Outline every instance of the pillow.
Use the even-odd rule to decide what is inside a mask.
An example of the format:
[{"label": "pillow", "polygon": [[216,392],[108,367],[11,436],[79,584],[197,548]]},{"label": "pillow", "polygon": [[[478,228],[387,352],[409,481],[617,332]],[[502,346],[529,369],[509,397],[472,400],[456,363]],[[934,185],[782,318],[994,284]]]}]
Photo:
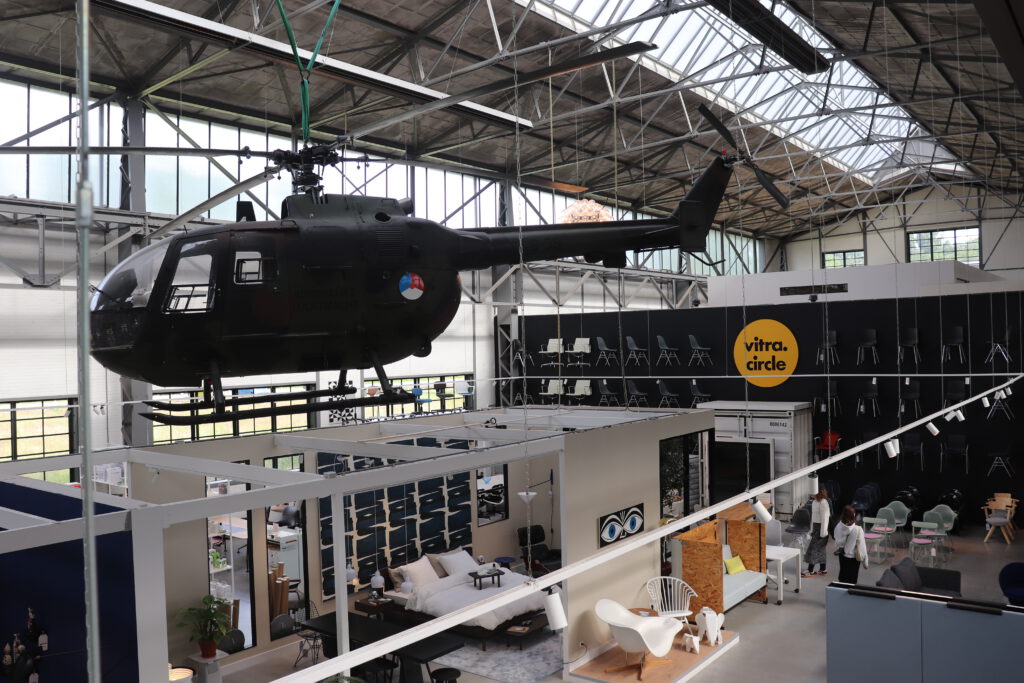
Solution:
[{"label": "pillow", "polygon": [[480,565],[464,550],[460,550],[446,555],[441,555],[438,559],[448,574],[453,575],[465,574],[480,569]]},{"label": "pillow", "polygon": [[726,570],[728,574],[732,575],[746,570],[741,557],[737,556],[724,561],[725,562]]},{"label": "pillow", "polygon": [[449,575],[438,559],[441,555],[428,553],[426,556],[439,578],[443,578]]},{"label": "pillow", "polygon": [[[391,568],[387,570],[387,577],[390,577],[391,586],[390,590],[396,590],[400,591],[400,588],[404,580],[401,570],[401,568]],[[389,589],[386,585],[384,589]]]},{"label": "pillow", "polygon": [[903,587],[895,573],[890,569],[886,569],[883,573],[880,579],[876,582],[876,586],[893,589],[902,589]]},{"label": "pillow", "polygon": [[895,575],[902,582],[904,590],[913,591],[920,591],[923,585],[920,575],[915,564],[909,558],[905,558],[902,562],[891,567]]},{"label": "pillow", "polygon": [[418,589],[426,586],[439,580],[439,577],[433,569],[428,559],[424,556],[414,562],[403,566],[401,569],[404,579],[411,581],[414,585],[414,589]]}]

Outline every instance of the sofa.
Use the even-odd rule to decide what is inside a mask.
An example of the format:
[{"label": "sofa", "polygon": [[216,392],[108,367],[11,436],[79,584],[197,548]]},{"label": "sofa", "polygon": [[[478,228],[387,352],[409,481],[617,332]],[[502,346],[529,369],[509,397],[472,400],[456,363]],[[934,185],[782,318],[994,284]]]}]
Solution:
[{"label": "sofa", "polygon": [[[722,581],[723,603],[724,610],[728,610],[767,586],[767,573],[750,569],[746,570],[732,574],[723,571]],[[727,544],[722,545],[723,561],[732,557],[731,547]]]},{"label": "sofa", "polygon": [[[698,526],[675,537],[679,542],[681,578],[698,593],[691,599],[690,609],[695,613],[707,606],[720,614],[751,597],[767,603],[767,574],[764,525],[756,521],[714,520]],[[731,575],[726,570],[724,561],[734,556],[741,556],[745,570]]]},{"label": "sofa", "polygon": [[875,585],[879,587],[925,593],[947,597],[961,597],[961,575],[959,571],[928,567],[917,566],[908,558],[904,558],[901,562],[886,569]]}]

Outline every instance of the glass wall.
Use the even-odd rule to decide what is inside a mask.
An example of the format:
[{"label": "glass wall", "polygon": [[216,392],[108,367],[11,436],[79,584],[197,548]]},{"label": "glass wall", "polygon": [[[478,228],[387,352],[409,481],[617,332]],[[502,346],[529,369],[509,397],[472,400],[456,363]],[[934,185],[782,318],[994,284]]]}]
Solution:
[{"label": "glass wall", "polygon": [[[250,551],[251,521],[248,511],[243,511],[207,518],[208,563],[210,594],[227,601],[226,611],[230,612],[230,629],[239,629],[244,635],[245,648],[252,647],[255,643],[253,624],[253,588],[252,563]],[[206,496],[211,497],[247,491],[248,487],[244,482],[206,477]]]},{"label": "glass wall", "polygon": [[[57,398],[53,399],[0,402],[0,462],[71,454],[76,450],[75,415],[76,400],[72,398]],[[69,483],[78,480],[78,469],[64,469],[24,475],[59,483]]]}]

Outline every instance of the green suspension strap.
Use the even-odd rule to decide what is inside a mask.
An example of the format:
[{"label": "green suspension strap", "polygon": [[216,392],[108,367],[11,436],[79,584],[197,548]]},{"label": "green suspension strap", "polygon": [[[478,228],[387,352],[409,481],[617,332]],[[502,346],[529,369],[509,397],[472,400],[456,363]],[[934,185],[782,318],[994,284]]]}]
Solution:
[{"label": "green suspension strap", "polygon": [[302,130],[303,143],[308,144],[310,137],[310,127],[309,116],[310,112],[309,79],[312,70],[315,66],[316,59],[321,49],[328,30],[341,4],[341,0],[334,0],[329,16],[307,64],[304,67],[298,52],[297,43],[291,26],[286,14],[282,0],[275,1],[288,37],[301,78],[300,91]]}]

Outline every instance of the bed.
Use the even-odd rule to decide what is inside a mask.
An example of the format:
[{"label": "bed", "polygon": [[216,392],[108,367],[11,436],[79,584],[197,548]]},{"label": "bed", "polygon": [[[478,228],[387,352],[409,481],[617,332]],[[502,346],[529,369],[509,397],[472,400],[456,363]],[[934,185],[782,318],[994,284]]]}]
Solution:
[{"label": "bed", "polygon": [[[501,568],[501,586],[485,580],[483,589],[477,588],[468,572],[483,568],[463,550],[441,556],[425,557],[409,565],[392,569],[391,586],[385,593],[392,601],[386,610],[387,618],[408,623],[417,623],[450,613],[485,598],[491,597],[530,580],[528,576]],[[543,611],[544,593],[536,592],[465,622],[451,630],[479,639],[486,650],[486,640],[497,634],[503,635],[509,626],[528,624]],[[411,580],[415,585],[411,592],[403,592],[398,581],[399,577]],[[441,569],[447,575],[440,577],[434,571],[434,580],[425,570],[426,566]]]}]

